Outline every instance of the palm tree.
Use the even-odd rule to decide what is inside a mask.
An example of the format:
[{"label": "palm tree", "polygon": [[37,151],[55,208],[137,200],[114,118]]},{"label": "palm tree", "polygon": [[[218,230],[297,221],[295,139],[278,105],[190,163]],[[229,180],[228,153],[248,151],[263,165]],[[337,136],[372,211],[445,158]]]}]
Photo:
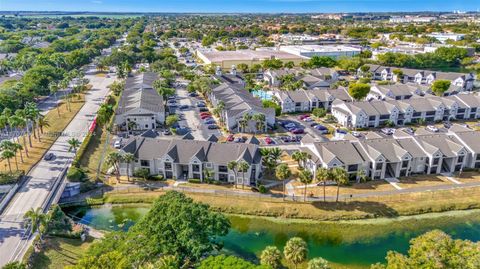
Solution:
[{"label": "palm tree", "polygon": [[332,179],[333,178],[332,171],[326,168],[322,168],[324,167],[317,169],[316,174],[316,180],[323,183],[323,189],[324,203],[326,200],[326,185],[327,181]]},{"label": "palm tree", "polygon": [[287,164],[281,164],[276,167],[276,178],[282,180],[283,190],[283,200],[285,200],[285,180],[289,178],[292,174],[292,173]]},{"label": "palm tree", "polygon": [[122,157],[122,159],[127,165],[127,181],[130,181],[129,171],[130,165],[135,159],[135,156],[133,154],[129,153],[125,153]]},{"label": "palm tree", "polygon": [[0,155],[1,159],[3,159],[7,160],[10,173],[12,173],[11,165],[10,160],[12,158],[15,156],[14,152],[10,150],[5,149],[4,151],[3,149]]},{"label": "palm tree", "polygon": [[24,216],[26,223],[30,226],[32,234],[38,231],[40,235],[40,240],[42,240],[42,235],[45,230],[45,228],[39,228],[42,226],[46,226],[46,222],[47,220],[46,216],[42,211],[42,210],[39,206],[38,208],[34,210],[33,208],[26,212]]},{"label": "palm tree", "polygon": [[292,154],[292,159],[296,161],[297,162],[299,167],[303,167],[305,163],[310,157],[308,153],[303,151],[297,151]]},{"label": "palm tree", "polygon": [[279,161],[281,157],[282,151],[278,148],[274,147],[276,148],[262,148],[261,147],[260,152],[262,156],[262,162],[269,172],[273,172]]},{"label": "palm tree", "polygon": [[252,116],[252,120],[256,121],[255,122],[255,130],[256,128],[255,134],[258,131],[264,132],[265,126],[265,119],[266,119],[264,114],[256,114]]},{"label": "palm tree", "polygon": [[73,149],[73,152],[76,152],[77,149],[80,145],[81,144],[79,140],[75,138],[70,138],[67,142],[69,145],[69,150],[67,151],[71,152]]},{"label": "palm tree", "polygon": [[268,246],[262,251],[261,255],[260,260],[261,265],[267,266],[269,268],[275,269],[280,267],[281,266],[281,262],[282,256],[281,258],[281,253],[276,246]]},{"label": "palm tree", "polygon": [[[25,119],[15,115],[15,116],[10,117],[10,126],[15,126],[16,129],[17,127],[23,130],[23,129],[27,128],[26,120]],[[29,157],[28,152],[28,150],[25,135],[22,135],[23,144],[24,144],[23,148],[25,151],[27,157]],[[30,146],[31,148],[32,146],[30,135],[28,135]],[[19,138],[17,136],[17,142],[19,142]]]},{"label": "palm tree", "polygon": [[[30,122],[32,122],[32,131],[35,139],[36,138],[37,138],[35,131],[37,128],[37,122],[40,115],[40,111],[37,106],[36,103],[30,102],[28,102],[25,106],[24,110],[26,119]],[[40,133],[38,133],[38,139],[40,142]]]},{"label": "palm tree", "polygon": [[244,189],[244,185],[245,179],[244,175],[246,174],[244,173],[249,171],[250,165],[246,162],[242,160],[238,164],[238,171],[242,173],[242,189]]},{"label": "palm tree", "polygon": [[[9,140],[4,140],[0,142],[0,150],[5,151],[10,151],[14,153],[14,154],[16,169],[18,172],[18,162],[16,154],[19,150],[21,150],[23,150],[23,148],[20,144],[13,142]],[[21,160],[23,163],[23,156],[21,155]],[[20,155],[21,153],[21,151],[20,151]]]},{"label": "palm tree", "polygon": [[306,201],[306,195],[307,185],[313,182],[313,177],[312,173],[308,170],[304,169],[306,170],[301,170],[299,175],[299,179],[304,185],[304,201]]},{"label": "palm tree", "polygon": [[44,118],[46,117],[42,115],[38,118],[38,126],[40,130],[40,131],[42,135],[44,131],[43,128],[46,127],[50,127],[50,123],[48,119]]},{"label": "palm tree", "polygon": [[249,122],[252,118],[252,116],[250,114],[246,113],[244,115],[243,113],[242,119],[239,120],[239,127],[241,127],[242,131],[242,132],[246,132],[246,128],[248,127]]},{"label": "palm tree", "polygon": [[116,174],[117,182],[119,182],[120,177],[119,164],[122,159],[122,156],[117,152],[111,152],[107,157],[105,161],[106,161],[107,165],[113,166],[115,170]]},{"label": "palm tree", "polygon": [[213,180],[214,176],[214,171],[213,169],[205,168],[203,171],[203,175],[205,179],[209,182],[212,180]]},{"label": "palm tree", "polygon": [[[18,134],[18,130],[20,129],[23,129],[26,124],[26,120],[18,114],[22,114],[20,113],[16,113],[16,114],[11,116],[8,120],[9,125],[11,129],[14,129]],[[18,142],[18,136],[16,135],[14,135],[14,139],[16,138]],[[30,145],[31,147],[31,144]]]},{"label": "palm tree", "polygon": [[228,162],[227,164],[227,168],[232,171],[233,171],[234,175],[235,187],[237,187],[237,170],[238,164],[237,162],[232,160],[233,161]]},{"label": "palm tree", "polygon": [[330,269],[330,267],[328,261],[320,257],[318,257],[313,259],[308,262],[307,269]]},{"label": "palm tree", "polygon": [[[49,91],[54,94],[56,100],[58,100],[57,94],[59,89],[59,84],[56,82],[51,82],[49,85]],[[56,105],[57,114],[60,118],[59,104]]]},{"label": "palm tree", "polygon": [[334,179],[337,184],[337,191],[336,198],[336,202],[338,202],[339,196],[340,185],[344,185],[348,184],[349,181],[348,174],[345,169],[344,169],[340,167],[335,167],[332,172],[334,176]]},{"label": "palm tree", "polygon": [[294,265],[294,268],[297,268],[298,265],[306,261],[308,251],[306,242],[301,238],[299,237],[294,237],[290,239],[289,239],[286,244],[283,252],[286,260]]},{"label": "palm tree", "polygon": [[131,132],[130,131],[135,129],[137,125],[136,122],[132,121],[129,121],[127,124],[127,132]]}]

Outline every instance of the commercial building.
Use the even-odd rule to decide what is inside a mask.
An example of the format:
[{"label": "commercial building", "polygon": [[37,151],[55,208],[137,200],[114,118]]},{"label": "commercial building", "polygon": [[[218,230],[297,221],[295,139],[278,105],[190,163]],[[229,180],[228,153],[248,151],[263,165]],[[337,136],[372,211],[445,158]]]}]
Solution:
[{"label": "commercial building", "polygon": [[291,46],[281,46],[280,50],[288,53],[304,57],[310,58],[314,56],[323,56],[335,58],[348,57],[352,57],[360,53],[362,49],[354,47],[343,45],[293,45]]},{"label": "commercial building", "polygon": [[219,66],[223,69],[229,69],[233,66],[237,66],[240,64],[245,64],[249,66],[256,64],[261,64],[263,61],[271,59],[277,59],[283,62],[292,62],[296,65],[298,65],[302,62],[308,61],[308,58],[301,56],[289,53],[282,51],[270,49],[265,49],[263,50],[247,50],[225,51],[217,51],[197,50],[196,53],[197,57],[205,64],[209,64]]},{"label": "commercial building", "polygon": [[432,34],[427,34],[427,36],[435,38],[441,42],[444,43],[448,40],[457,41],[463,40],[465,36],[465,34],[447,33],[430,33]]}]

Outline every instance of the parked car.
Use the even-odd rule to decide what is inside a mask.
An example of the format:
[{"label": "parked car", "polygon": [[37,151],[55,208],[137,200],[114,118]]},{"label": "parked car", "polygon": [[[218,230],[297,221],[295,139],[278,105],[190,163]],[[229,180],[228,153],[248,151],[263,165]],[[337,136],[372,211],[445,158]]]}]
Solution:
[{"label": "parked car", "polygon": [[314,120],[312,118],[308,117],[307,117],[302,120],[305,122],[311,122]]},{"label": "parked car", "polygon": [[168,130],[163,131],[162,134],[165,135],[171,135],[172,134],[170,130],[166,129]]},{"label": "parked car", "polygon": [[201,116],[206,115],[211,115],[211,113],[209,112],[201,112],[200,114]]},{"label": "parked car", "polygon": [[199,95],[195,92],[192,92],[187,95],[190,97],[195,97]]},{"label": "parked car", "polygon": [[49,161],[54,159],[55,157],[54,153],[50,152],[46,154],[45,153],[44,160]]},{"label": "parked car", "polygon": [[437,132],[440,130],[435,126],[433,125],[429,125],[425,128],[428,130],[432,132]]},{"label": "parked car", "polygon": [[200,111],[198,112],[208,112],[209,111],[208,108],[204,107],[200,107],[198,110]]},{"label": "parked car", "polygon": [[391,128],[382,128],[381,131],[383,134],[388,135],[392,135],[395,131],[395,129]]},{"label": "parked car", "polygon": [[209,119],[204,121],[205,124],[215,124],[215,120],[211,118]]},{"label": "parked car", "polygon": [[182,105],[178,107],[180,108],[179,109],[183,110],[188,109],[189,106],[187,105]]},{"label": "parked car", "polygon": [[202,115],[199,117],[203,120],[210,118],[212,118],[211,115]]},{"label": "parked car", "polygon": [[314,122],[310,124],[310,127],[314,127],[318,125],[318,123]]},{"label": "parked car", "polygon": [[355,137],[360,137],[361,135],[361,133],[356,131],[352,131],[351,134]]},{"label": "parked car", "polygon": [[196,103],[197,107],[206,107],[206,104],[202,101],[200,101]]},{"label": "parked car", "polygon": [[314,127],[314,128],[318,130],[327,130],[328,132],[328,128],[325,126],[318,124]]},{"label": "parked car", "polygon": [[414,130],[413,128],[409,127],[408,127],[404,129],[405,132],[409,134],[413,135],[415,131]]},{"label": "parked car", "polygon": [[207,128],[210,129],[218,129],[218,126],[214,124],[210,125],[209,124]]},{"label": "parked car", "polygon": [[288,129],[289,128],[295,128],[296,126],[296,124],[291,122],[289,123],[288,123],[285,125],[283,126]]},{"label": "parked car", "polygon": [[231,142],[233,141],[235,137],[233,136],[235,135],[231,134],[227,136],[226,141]]},{"label": "parked car", "polygon": [[294,128],[291,132],[294,134],[303,134],[304,132],[304,130],[299,128],[295,129]]},{"label": "parked car", "polygon": [[237,143],[241,143],[245,142],[246,139],[245,139],[241,137],[237,137],[235,138],[234,138],[233,142]]},{"label": "parked car", "polygon": [[274,142],[270,137],[266,137],[265,140],[266,143],[269,144],[269,145],[274,143]]},{"label": "parked car", "polygon": [[117,149],[121,148],[121,139],[115,141],[113,146],[115,146],[113,147]]},{"label": "parked car", "polygon": [[347,131],[342,129],[336,129],[336,133],[338,134],[342,134],[346,135],[347,133]]},{"label": "parked car", "polygon": [[443,125],[445,128],[449,129],[452,125],[452,123],[448,122],[444,122]]},{"label": "parked car", "polygon": [[297,118],[300,120],[304,120],[302,119],[306,118],[311,116],[308,114],[303,114],[305,115],[301,115]]}]

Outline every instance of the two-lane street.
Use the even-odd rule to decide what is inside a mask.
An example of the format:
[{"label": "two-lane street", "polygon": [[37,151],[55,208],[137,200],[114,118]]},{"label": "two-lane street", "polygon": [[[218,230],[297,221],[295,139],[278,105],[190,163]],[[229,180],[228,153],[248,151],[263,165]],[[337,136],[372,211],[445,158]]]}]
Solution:
[{"label": "two-lane street", "polygon": [[10,261],[20,259],[28,247],[28,242],[22,238],[26,231],[23,226],[23,216],[29,209],[41,207],[48,198],[53,185],[72,161],[74,156],[74,152],[69,152],[69,146],[67,141],[73,136],[82,141],[88,131],[90,125],[93,120],[100,105],[109,91],[107,87],[115,80],[112,78],[99,77],[94,75],[86,75],[93,87],[86,95],[86,103],[66,128],[63,135],[58,138],[52,146],[49,151],[55,154],[55,159],[48,161],[42,159],[30,172],[27,180],[12,199],[9,205],[0,217],[0,267]]}]

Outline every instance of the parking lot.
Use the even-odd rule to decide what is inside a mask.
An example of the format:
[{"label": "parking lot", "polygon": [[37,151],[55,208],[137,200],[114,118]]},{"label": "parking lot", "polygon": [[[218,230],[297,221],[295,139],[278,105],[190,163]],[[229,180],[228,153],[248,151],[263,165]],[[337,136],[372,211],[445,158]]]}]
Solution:
[{"label": "parking lot", "polygon": [[176,87],[177,91],[176,106],[173,110],[180,117],[179,126],[182,128],[186,128],[195,138],[199,140],[205,140],[209,138],[212,134],[218,137],[222,135],[220,129],[208,129],[208,125],[203,122],[205,121],[201,119],[199,110],[197,106],[197,102],[204,100],[199,97],[191,97],[189,96],[184,84],[180,84]]}]

